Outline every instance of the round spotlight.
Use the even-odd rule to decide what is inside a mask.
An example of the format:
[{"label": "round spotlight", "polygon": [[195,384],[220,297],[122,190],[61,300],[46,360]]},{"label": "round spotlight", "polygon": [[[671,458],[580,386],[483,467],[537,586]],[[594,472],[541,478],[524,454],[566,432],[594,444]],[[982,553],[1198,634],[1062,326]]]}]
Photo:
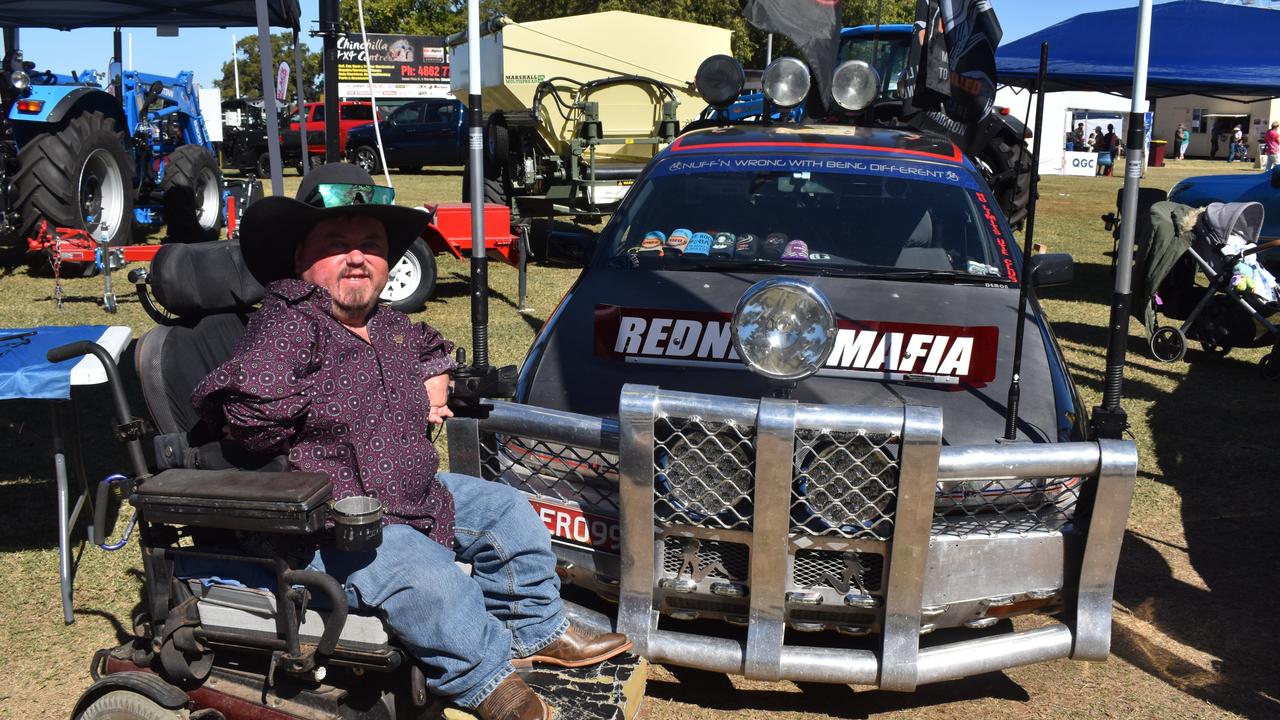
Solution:
[{"label": "round spotlight", "polygon": [[762,78],[762,86],[765,96],[775,105],[781,108],[792,108],[803,102],[809,91],[811,79],[807,66],[798,59],[790,57],[782,57],[770,63],[764,71]]},{"label": "round spotlight", "polygon": [[695,84],[699,93],[708,104],[718,109],[725,109],[737,99],[745,84],[745,73],[740,63],[730,55],[718,54],[708,58],[701,63],[695,75]]},{"label": "round spotlight", "polygon": [[807,283],[791,278],[774,278],[757,283],[747,290],[738,303],[731,323],[733,343],[738,354],[749,369],[772,380],[791,381],[803,379],[818,371],[830,352],[835,340],[837,329],[835,314],[830,303],[822,293]]},{"label": "round spotlight", "polygon": [[838,66],[834,72],[832,89],[835,101],[842,107],[851,111],[861,110],[870,104],[879,95],[880,77],[876,70],[863,60],[849,60]]},{"label": "round spotlight", "polygon": [[29,75],[21,70],[11,72],[9,79],[12,86],[19,91],[25,91],[30,87],[31,81]]},{"label": "round spotlight", "polygon": [[710,518],[717,518],[721,525],[732,527],[738,520],[747,516],[753,486],[752,455],[749,446],[736,431],[708,422],[705,427],[689,424],[662,440],[655,449],[656,482],[657,496],[661,503],[655,508],[659,516],[669,520],[681,515],[689,522],[700,523]]},{"label": "round spotlight", "polygon": [[793,516],[799,524],[814,532],[837,528],[844,532],[875,530],[880,523],[890,526],[890,510],[894,497],[892,489],[896,468],[880,442],[863,434],[832,432],[825,440],[797,451],[795,494],[800,501],[793,508]]}]

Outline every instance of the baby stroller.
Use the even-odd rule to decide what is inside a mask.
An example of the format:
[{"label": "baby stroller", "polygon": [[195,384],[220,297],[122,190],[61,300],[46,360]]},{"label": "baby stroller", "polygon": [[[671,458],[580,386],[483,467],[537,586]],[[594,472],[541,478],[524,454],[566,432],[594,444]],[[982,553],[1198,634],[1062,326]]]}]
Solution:
[{"label": "baby stroller", "polygon": [[[1189,340],[1197,340],[1210,355],[1224,356],[1234,348],[1273,347],[1262,359],[1259,366],[1266,379],[1280,379],[1280,330],[1269,318],[1280,312],[1280,300],[1274,278],[1254,259],[1258,253],[1280,245],[1280,239],[1257,245],[1265,211],[1260,203],[1212,203],[1203,210],[1166,201],[1150,206],[1150,227],[1136,256],[1135,277],[1144,287],[1135,309],[1148,328],[1152,356],[1165,363],[1183,359]],[[1196,284],[1197,271],[1203,273],[1208,283],[1207,288]],[[1181,324],[1168,324],[1166,320],[1181,320]]]}]

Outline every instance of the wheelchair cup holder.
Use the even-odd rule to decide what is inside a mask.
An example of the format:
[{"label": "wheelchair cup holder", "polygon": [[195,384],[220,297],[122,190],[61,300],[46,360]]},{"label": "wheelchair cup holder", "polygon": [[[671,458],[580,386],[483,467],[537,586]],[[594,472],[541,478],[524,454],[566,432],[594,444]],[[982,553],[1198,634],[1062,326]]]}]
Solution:
[{"label": "wheelchair cup holder", "polygon": [[335,522],[335,544],[339,550],[350,552],[363,552],[373,550],[380,546],[382,538],[382,520],[384,512],[382,503],[376,498],[364,496],[352,496],[335,501],[331,508],[331,514]]}]

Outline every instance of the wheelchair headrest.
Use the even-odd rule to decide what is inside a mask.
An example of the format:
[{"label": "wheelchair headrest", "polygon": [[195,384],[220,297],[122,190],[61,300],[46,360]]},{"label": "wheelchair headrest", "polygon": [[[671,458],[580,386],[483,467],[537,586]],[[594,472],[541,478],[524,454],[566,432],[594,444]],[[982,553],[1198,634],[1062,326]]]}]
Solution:
[{"label": "wheelchair headrest", "polygon": [[152,264],[149,281],[152,293],[157,301],[169,312],[180,317],[200,316],[226,312],[242,312],[248,310],[262,300],[264,289],[245,267],[238,241],[210,241],[198,243],[177,243],[164,245],[157,253]]}]

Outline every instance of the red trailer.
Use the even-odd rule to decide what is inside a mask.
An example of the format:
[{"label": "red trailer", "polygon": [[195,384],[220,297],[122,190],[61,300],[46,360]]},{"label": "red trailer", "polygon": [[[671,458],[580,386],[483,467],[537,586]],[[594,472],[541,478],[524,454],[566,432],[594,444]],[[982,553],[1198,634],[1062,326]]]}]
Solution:
[{"label": "red trailer", "polygon": [[[472,249],[470,203],[439,203],[422,206],[434,217],[423,235],[392,270],[382,297],[392,308],[406,312],[414,312],[421,309],[434,290],[436,275],[435,255],[449,254],[460,260],[469,259]],[[155,244],[114,246],[107,248],[105,254],[97,242],[82,229],[49,226],[43,223],[36,237],[28,239],[29,251],[48,254],[57,282],[63,277],[88,277],[105,268],[117,269],[128,263],[151,262],[161,245]],[[485,228],[485,246],[488,257],[516,267],[519,272],[519,306],[524,308],[526,291],[527,233],[523,226],[512,228],[509,207],[487,203],[484,208]],[[108,271],[104,276],[104,307],[114,313],[115,303]],[[228,207],[228,236],[236,233],[235,219],[240,214]],[[55,290],[55,299],[60,300],[60,283]]]}]

